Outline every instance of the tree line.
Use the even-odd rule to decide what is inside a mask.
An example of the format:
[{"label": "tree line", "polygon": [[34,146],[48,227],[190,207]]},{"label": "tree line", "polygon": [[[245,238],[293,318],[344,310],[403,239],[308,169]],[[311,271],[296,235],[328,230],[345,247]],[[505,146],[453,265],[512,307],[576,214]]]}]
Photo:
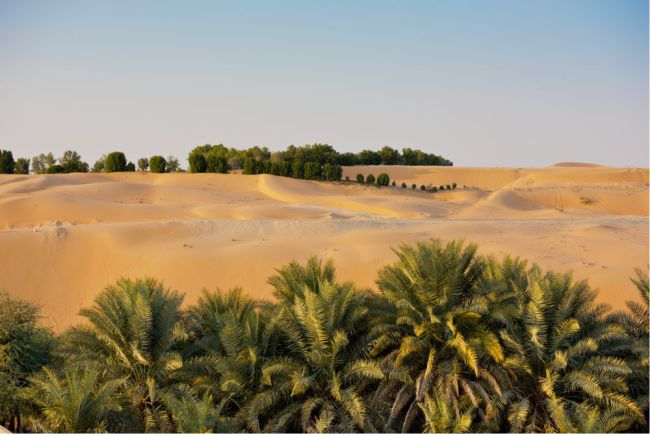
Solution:
[{"label": "tree line", "polygon": [[38,324],[38,307],[1,293],[0,297],[0,421],[13,431],[49,431],[308,432],[589,432],[648,431],[648,273],[638,270],[634,281],[642,300],[628,303],[628,310],[615,312],[599,302],[586,281],[575,281],[570,274],[547,272],[523,260],[509,257],[499,260],[477,254],[476,245],[432,240],[397,248],[395,262],[378,271],[376,292],[337,279],[334,263],[311,258],[304,264],[293,262],[281,268],[267,280],[274,290],[274,301],[255,301],[239,290],[204,292],[195,304],[182,308],[183,295],[152,279],[122,279],[99,294],[93,305],[79,312],[86,321],[57,336]]},{"label": "tree line", "polygon": [[[196,146],[189,154],[188,159],[189,171],[196,173],[208,172],[213,173],[226,173],[231,170],[243,169],[243,173],[248,174],[268,173],[307,179],[334,179],[339,166],[364,165],[429,165],[452,166],[452,162],[438,155],[404,147],[401,152],[388,146],[378,151],[364,150],[358,153],[339,153],[331,145],[319,144],[300,146],[289,145],[284,151],[272,152],[266,147],[255,146],[247,149],[229,148],[221,144]],[[91,166],[81,160],[81,156],[75,151],[68,150],[58,159],[51,153],[42,153],[32,158],[14,158],[10,150],[0,150],[0,173],[7,174],[49,173],[96,172],[111,172],[136,171],[136,164],[127,160],[123,152],[113,152],[103,155]],[[157,173],[182,171],[178,159],[172,156],[167,158],[157,155],[150,158],[141,158],[137,160],[137,168],[141,171],[150,170]],[[155,164],[150,164],[153,157]],[[303,174],[308,172],[308,178]]]}]

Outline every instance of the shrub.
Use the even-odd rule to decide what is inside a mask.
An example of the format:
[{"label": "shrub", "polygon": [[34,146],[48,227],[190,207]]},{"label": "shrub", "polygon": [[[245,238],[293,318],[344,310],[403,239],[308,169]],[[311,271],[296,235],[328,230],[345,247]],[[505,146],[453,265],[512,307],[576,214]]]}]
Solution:
[{"label": "shrub", "polygon": [[388,186],[390,182],[390,179],[388,174],[386,173],[380,173],[377,178],[377,184],[380,186]]},{"label": "shrub", "polygon": [[407,185],[404,181],[401,185],[401,186],[403,189],[407,188]]},{"label": "shrub", "polygon": [[134,163],[129,161],[126,166],[125,169],[126,172],[135,172],[136,168]]},{"label": "shrub", "polygon": [[364,175],[359,173],[359,174],[356,175],[356,181],[360,183],[364,183],[365,180]]},{"label": "shrub", "polygon": [[438,188],[434,186],[432,186],[431,189],[432,192],[437,192],[438,190]]},{"label": "shrub", "polygon": [[149,160],[146,158],[141,158],[139,159],[138,160],[138,167],[140,171],[145,171],[148,169],[149,165]]},{"label": "shrub", "polygon": [[14,168],[15,164],[12,152],[8,150],[0,150],[0,173],[5,174],[14,174]]},{"label": "shrub", "polygon": [[345,179],[345,181],[350,181],[349,175],[348,177],[346,174]]},{"label": "shrub", "polygon": [[[94,172],[100,172],[104,171],[105,167],[105,162],[107,157],[106,155],[102,155],[94,164],[92,170]],[[33,161],[32,162],[34,168],[35,159],[38,157],[34,157]]]},{"label": "shrub", "polygon": [[304,177],[304,163],[299,161],[295,161],[292,165],[292,169],[291,172],[293,177],[299,179],[303,179]]},{"label": "shrub", "polygon": [[304,166],[304,179],[313,180],[317,180],[321,179],[321,167],[320,163],[314,162],[307,162]]},{"label": "shrub", "polygon": [[373,174],[369,174],[366,178],[366,183],[369,184],[375,184],[376,180],[374,175]]},{"label": "shrub", "polygon": [[455,183],[452,183],[452,188],[455,189],[457,188],[457,183],[453,182]]},{"label": "shrub", "polygon": [[414,182],[411,186],[411,187],[414,191],[417,187],[417,186]]},{"label": "shrub", "polygon": [[440,185],[439,188],[439,190],[443,191],[445,189],[444,185]]},{"label": "shrub", "polygon": [[126,170],[127,161],[123,152],[111,152],[106,158],[104,165],[104,170],[106,173],[117,172],[122,172]]},{"label": "shrub", "polygon": [[188,157],[189,167],[190,172],[195,173],[202,173],[206,172],[207,168],[207,161],[205,156],[203,153],[195,151],[191,151]]},{"label": "shrub", "polygon": [[29,173],[29,169],[30,161],[28,158],[18,158],[15,163],[15,173],[18,174],[27,174]]},{"label": "shrub", "polygon": [[150,167],[150,171],[153,173],[165,173],[167,169],[167,163],[164,157],[163,157],[159,155],[155,155],[150,158],[149,163]]},{"label": "shrub", "polygon": [[[57,163],[52,153],[46,154],[42,153],[32,158],[32,170],[36,173],[45,173],[47,169]],[[102,164],[102,171],[103,169],[103,162]],[[105,156],[102,157],[105,159]]]},{"label": "shrub", "polygon": [[392,181],[391,185],[394,187],[396,186],[396,181]]},{"label": "shrub", "polygon": [[420,187],[421,191],[425,191],[426,189],[425,185],[421,185]]},{"label": "shrub", "polygon": [[447,184],[449,185],[446,185],[446,189],[449,190],[451,189],[451,185]]}]

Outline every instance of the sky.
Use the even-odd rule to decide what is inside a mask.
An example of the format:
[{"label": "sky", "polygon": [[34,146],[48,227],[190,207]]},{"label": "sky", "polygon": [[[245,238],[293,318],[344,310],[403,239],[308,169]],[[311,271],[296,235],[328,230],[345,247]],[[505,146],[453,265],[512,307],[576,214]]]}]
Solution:
[{"label": "sky", "polygon": [[130,160],[157,154],[178,156],[184,164],[188,152],[195,146],[209,143],[240,147],[258,145],[277,150],[291,144],[328,143],[340,151],[411,147],[442,155],[460,166],[544,166],[563,161],[583,161],[618,166],[648,166],[648,0],[530,0],[324,1],[20,1],[0,0],[0,149],[11,149],[16,157],[30,157],[44,151],[61,155],[65,149],[75,149],[91,164],[103,153],[121,149]]}]

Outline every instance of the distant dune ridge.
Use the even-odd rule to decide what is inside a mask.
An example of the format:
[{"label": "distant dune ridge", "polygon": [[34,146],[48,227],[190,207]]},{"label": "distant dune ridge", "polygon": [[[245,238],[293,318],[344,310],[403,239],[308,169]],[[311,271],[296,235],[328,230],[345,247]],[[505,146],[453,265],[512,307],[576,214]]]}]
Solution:
[{"label": "distant dune ridge", "polygon": [[[635,267],[648,267],[648,169],[625,169],[575,163],[563,163],[547,168],[482,168],[403,166],[345,166],[343,177],[387,172],[397,187],[380,188],[352,183],[325,183],[262,175],[168,173],[164,174],[136,173],[45,175],[0,175],[0,287],[42,305],[46,323],[60,329],[78,321],[77,310],[90,304],[99,291],[120,276],[154,276],[186,294],[186,302],[193,302],[203,288],[242,286],[245,291],[257,297],[268,297],[271,291],[265,280],[276,268],[294,259],[301,261],[314,254],[335,259],[341,277],[373,288],[377,270],[395,258],[390,248],[405,242],[431,238],[462,238],[479,244],[482,253],[519,255],[556,271],[574,270],[576,277],[589,279],[600,291],[600,299],[621,308],[625,300],[636,297],[629,279]],[[458,189],[434,193],[420,192],[419,185],[446,185],[456,182]]]}]

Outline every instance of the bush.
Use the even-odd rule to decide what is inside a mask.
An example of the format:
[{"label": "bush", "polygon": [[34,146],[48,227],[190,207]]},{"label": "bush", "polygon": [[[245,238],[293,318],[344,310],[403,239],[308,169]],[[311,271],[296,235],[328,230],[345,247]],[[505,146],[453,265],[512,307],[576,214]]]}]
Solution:
[{"label": "bush", "polygon": [[392,181],[391,185],[394,187],[396,186],[396,181]]},{"label": "bush", "polygon": [[446,189],[449,190],[451,189],[451,185],[447,184],[449,185],[446,185]]},{"label": "bush", "polygon": [[126,170],[127,161],[123,152],[111,152],[106,158],[104,165],[104,170],[106,173],[117,172],[122,172]]},{"label": "bush", "polygon": [[414,182],[411,187],[414,191],[417,187],[417,186]]},{"label": "bush", "polygon": [[125,169],[126,172],[135,172],[136,168],[134,163],[129,161],[126,166]]},{"label": "bush", "polygon": [[386,173],[380,173],[377,178],[377,184],[380,186],[388,186],[390,182],[390,179],[388,174]]},{"label": "bush", "polygon": [[190,172],[195,173],[202,173],[206,172],[207,168],[207,161],[205,156],[202,152],[193,151],[188,155],[189,168]]},{"label": "bush", "polygon": [[292,176],[295,178],[299,179],[303,179],[304,177],[304,163],[303,163],[299,161],[295,161],[292,165]]},{"label": "bush", "polygon": [[141,158],[139,159],[138,160],[138,167],[140,171],[145,171],[148,169],[149,165],[149,160],[146,158]]},{"label": "bush", "polygon": [[431,186],[431,191],[433,192],[437,192],[438,188],[434,186],[432,188]]},{"label": "bush", "polygon": [[30,161],[28,158],[18,158],[15,163],[15,173],[18,174],[27,174],[29,173],[29,169]]},{"label": "bush", "polygon": [[407,185],[404,181],[401,185],[401,186],[403,189],[407,188]]},{"label": "bush", "polygon": [[421,191],[425,191],[426,189],[425,185],[421,185],[420,187]]},{"label": "bush", "polygon": [[164,157],[163,157],[159,155],[155,155],[150,158],[149,163],[150,167],[150,171],[153,173],[165,173],[167,169],[167,163]]},{"label": "bush", "polygon": [[348,177],[346,174],[345,179],[345,181],[350,181],[349,175]]},{"label": "bush", "polygon": [[[52,153],[46,154],[42,153],[32,158],[32,170],[36,173],[45,173],[47,169],[56,163],[56,159],[54,157]],[[103,163],[102,165],[102,171],[103,169]],[[102,157],[105,159],[105,156]]]},{"label": "bush", "polygon": [[366,183],[369,184],[374,184],[376,181],[375,176],[373,174],[369,174],[366,178]]},{"label": "bush", "polygon": [[455,183],[452,183],[452,188],[455,189],[457,188],[457,183],[453,182]]},{"label": "bush", "polygon": [[180,164],[177,158],[171,155],[169,155],[166,161],[167,161],[167,171],[170,172],[176,172],[180,171]]},{"label": "bush", "polygon": [[445,189],[444,185],[440,185],[439,188],[439,190],[443,191]]},{"label": "bush", "polygon": [[364,183],[365,180],[364,175],[359,173],[359,174],[356,175],[356,181],[360,183]]},{"label": "bush", "polygon": [[307,162],[304,166],[304,179],[313,180],[321,180],[321,167],[320,163],[314,162]]},{"label": "bush", "polygon": [[[102,155],[94,164],[92,170],[94,172],[100,172],[104,171],[105,167],[105,164],[107,156],[106,155]],[[37,157],[33,157],[35,158],[32,161],[33,167],[35,168],[34,164],[36,160]]]},{"label": "bush", "polygon": [[14,174],[14,168],[15,164],[12,152],[8,150],[0,150],[0,173],[5,174]]}]

